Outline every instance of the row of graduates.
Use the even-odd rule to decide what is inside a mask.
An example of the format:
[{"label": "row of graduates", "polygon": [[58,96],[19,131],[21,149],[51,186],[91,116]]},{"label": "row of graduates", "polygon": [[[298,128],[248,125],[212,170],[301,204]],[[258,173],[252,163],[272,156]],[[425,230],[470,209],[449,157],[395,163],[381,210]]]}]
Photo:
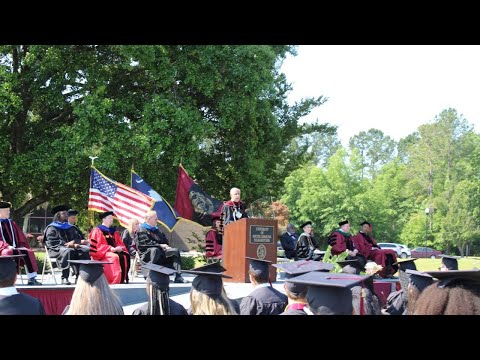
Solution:
[{"label": "row of graduates", "polygon": [[[374,293],[372,276],[355,275],[355,269],[351,266],[356,260],[342,261],[343,273],[329,273],[333,264],[307,260],[272,265],[286,272],[285,290],[286,296],[272,287],[268,280],[270,261],[249,258],[249,277],[256,289],[238,303],[227,297],[223,284],[225,270],[218,262],[183,272],[196,275],[190,293],[190,307],[188,311],[180,304],[169,298],[169,278],[176,270],[153,264],[146,264],[143,268],[147,277],[148,303],[134,310],[133,315],[236,315],[377,315],[388,312],[380,311],[378,299]],[[460,315],[480,315],[480,270],[459,271],[459,270],[423,272],[414,270],[414,259],[407,259],[399,262],[402,285],[401,296],[397,297],[403,305],[406,314],[427,315],[455,314]],[[110,287],[104,274],[104,267],[108,262],[89,260],[70,260],[71,264],[79,265],[80,279],[76,286],[71,302],[63,313],[69,315],[123,315],[123,309],[120,302]],[[15,262],[12,257],[23,255],[0,256],[0,315],[41,315],[45,312],[39,300],[25,294],[18,293],[14,286],[17,275]]]},{"label": "row of graduates", "polygon": [[[328,243],[331,247],[331,251],[333,255],[338,255],[344,252],[348,253],[347,260],[356,259],[363,269],[368,260],[373,261],[377,264],[382,266],[382,270],[377,275],[383,278],[392,278],[399,268],[395,265],[397,258],[395,251],[388,249],[380,249],[372,234],[373,232],[371,223],[365,221],[360,224],[360,231],[355,235],[350,235],[350,224],[348,220],[339,222],[339,228],[330,234],[328,238]],[[296,260],[322,260],[323,254],[313,236],[313,229],[311,221],[307,221],[300,226],[304,232],[297,237],[293,223],[289,224],[286,231],[280,238],[281,243],[287,257]]]}]

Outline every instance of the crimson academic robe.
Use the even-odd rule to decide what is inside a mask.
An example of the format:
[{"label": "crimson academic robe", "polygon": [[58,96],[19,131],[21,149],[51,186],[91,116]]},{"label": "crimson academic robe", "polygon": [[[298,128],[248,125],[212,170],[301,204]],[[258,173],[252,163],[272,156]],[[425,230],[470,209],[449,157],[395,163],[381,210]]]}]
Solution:
[{"label": "crimson academic robe", "polygon": [[[20,264],[25,264],[29,273],[38,272],[38,267],[34,253],[30,248],[29,244],[22,230],[13,220],[7,219],[1,219],[0,222],[1,229],[0,234],[0,255],[25,254],[26,256],[20,260]],[[8,249],[8,246],[13,246],[14,249]],[[16,249],[18,248],[23,248],[20,250]]]},{"label": "crimson academic robe", "polygon": [[213,257],[221,259],[222,257],[222,245],[219,241],[221,238],[221,234],[218,234],[215,228],[211,228],[207,233],[205,242],[206,242],[205,248],[206,252],[206,257],[211,258],[209,257]]},{"label": "crimson academic robe", "polygon": [[[130,265],[130,257],[128,251],[123,242],[118,231],[116,231],[112,234],[101,230],[98,226],[91,231],[89,236],[90,246],[90,254],[93,260],[113,262],[111,264],[104,264],[104,272],[109,284],[128,283],[128,272]],[[121,253],[111,252],[111,248],[121,246],[123,250]]]},{"label": "crimson academic robe", "polygon": [[[398,270],[391,265],[397,261],[397,257],[395,251],[391,249],[380,249],[374,238],[362,232],[360,232],[351,238],[355,248],[359,250],[359,254],[363,255],[365,258],[373,261],[377,264],[382,266],[383,268],[378,274],[379,276],[384,277],[388,275],[392,275]],[[388,255],[391,255],[390,259],[388,259]]]},{"label": "crimson academic robe", "polygon": [[342,232],[338,230],[337,230],[330,234],[328,242],[330,246],[331,244],[332,250],[332,255],[337,255],[342,253],[346,251],[347,249],[353,251],[354,249],[353,242],[352,242],[350,234],[347,234]]},{"label": "crimson academic robe", "polygon": [[[236,202],[229,200],[224,203],[221,214],[223,220],[223,224],[226,225],[232,222],[239,220],[243,218],[248,218],[246,211],[246,205],[242,201]],[[238,216],[236,215],[238,212]]]}]

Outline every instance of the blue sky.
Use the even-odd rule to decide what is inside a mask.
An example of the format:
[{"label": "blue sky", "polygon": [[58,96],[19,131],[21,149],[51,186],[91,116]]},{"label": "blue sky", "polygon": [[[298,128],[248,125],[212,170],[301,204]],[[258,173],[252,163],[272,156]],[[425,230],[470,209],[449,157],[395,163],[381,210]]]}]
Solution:
[{"label": "blue sky", "polygon": [[294,88],[289,95],[290,102],[306,97],[325,95],[329,100],[301,121],[311,121],[317,119],[338,126],[339,137],[344,145],[348,144],[348,139],[361,131],[376,127],[397,141],[415,131],[419,125],[430,122],[443,110],[450,107],[454,108],[475,126],[476,131],[480,131],[480,46],[444,45],[300,45],[296,57],[288,56],[281,68]]}]

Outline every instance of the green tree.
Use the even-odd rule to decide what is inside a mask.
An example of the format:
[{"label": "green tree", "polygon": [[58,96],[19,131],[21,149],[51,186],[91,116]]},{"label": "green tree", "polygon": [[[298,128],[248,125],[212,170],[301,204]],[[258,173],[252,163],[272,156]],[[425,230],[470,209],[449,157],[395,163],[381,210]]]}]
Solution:
[{"label": "green tree", "polygon": [[98,156],[97,167],[112,179],[129,184],[131,166],[168,200],[173,201],[179,161],[202,185],[206,191],[222,199],[232,186],[243,188],[246,201],[278,192],[288,170],[279,166],[294,160],[290,169],[302,165],[294,161],[305,154],[304,149],[296,153],[287,151],[292,140],[310,132],[328,130],[328,125],[315,124],[299,126],[297,120],[325,101],[322,97],[303,100],[291,106],[285,100],[291,87],[279,69],[282,61],[288,53],[295,53],[295,46],[145,46],[89,45],[65,46],[16,45],[0,47],[0,134],[4,140],[1,146],[0,189],[3,198],[13,201],[15,208],[14,216],[18,218],[44,202],[67,202],[80,209],[86,209],[89,183],[89,155]]},{"label": "green tree", "polygon": [[353,136],[349,141],[349,148],[357,148],[361,156],[363,162],[364,168],[362,171],[362,176],[366,174],[371,178],[375,177],[381,167],[393,159],[395,155],[396,143],[393,139],[386,135],[381,131],[377,129],[370,129],[366,132],[362,131],[358,134]]}]

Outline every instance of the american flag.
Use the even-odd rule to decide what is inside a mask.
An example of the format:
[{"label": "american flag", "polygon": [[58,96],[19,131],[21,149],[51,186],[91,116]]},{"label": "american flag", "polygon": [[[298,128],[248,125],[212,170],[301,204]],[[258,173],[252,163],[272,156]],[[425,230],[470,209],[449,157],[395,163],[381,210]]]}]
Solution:
[{"label": "american flag", "polygon": [[114,211],[114,216],[118,219],[122,226],[126,226],[128,222],[131,218],[135,218],[143,223],[146,212],[152,208],[155,202],[154,199],[132,188],[110,179],[99,173],[96,169],[92,168],[91,172],[90,187],[88,203],[88,209],[101,212],[110,211]]}]

